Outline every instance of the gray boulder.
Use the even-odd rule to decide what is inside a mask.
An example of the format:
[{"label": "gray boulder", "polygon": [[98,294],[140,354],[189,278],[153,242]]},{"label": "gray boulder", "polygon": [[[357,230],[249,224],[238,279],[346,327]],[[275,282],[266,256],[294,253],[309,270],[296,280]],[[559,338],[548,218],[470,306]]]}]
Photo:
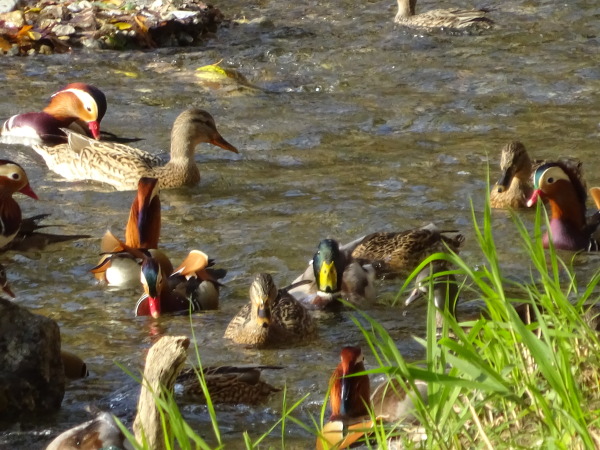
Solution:
[{"label": "gray boulder", "polygon": [[65,378],[61,354],[60,329],[54,320],[33,313],[8,300],[0,298],[0,420],[17,421],[24,414],[49,412],[60,408],[65,388]]}]

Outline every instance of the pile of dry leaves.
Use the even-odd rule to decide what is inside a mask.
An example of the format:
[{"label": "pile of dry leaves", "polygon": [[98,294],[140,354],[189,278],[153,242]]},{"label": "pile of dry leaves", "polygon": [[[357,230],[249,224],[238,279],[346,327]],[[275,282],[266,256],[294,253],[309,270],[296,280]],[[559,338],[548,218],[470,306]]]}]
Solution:
[{"label": "pile of dry leaves", "polygon": [[218,26],[223,20],[223,16],[219,10],[198,0],[180,1],[157,0],[151,6],[136,6],[123,0],[61,2],[43,0],[37,4],[12,12],[0,14],[0,51],[6,54],[15,55],[63,53],[77,47],[120,49],[144,49],[160,47],[197,45],[202,38],[216,32]]}]

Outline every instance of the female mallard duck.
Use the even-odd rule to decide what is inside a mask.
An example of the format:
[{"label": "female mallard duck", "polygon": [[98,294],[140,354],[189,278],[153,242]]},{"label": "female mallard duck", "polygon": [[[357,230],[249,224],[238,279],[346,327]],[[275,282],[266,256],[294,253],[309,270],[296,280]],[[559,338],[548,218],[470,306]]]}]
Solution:
[{"label": "female mallard duck", "polygon": [[436,326],[440,329],[443,325],[444,316],[441,312],[445,311],[452,316],[456,316],[456,306],[459,295],[459,291],[456,277],[450,273],[438,276],[436,274],[447,271],[447,265],[444,261],[436,260],[421,270],[415,279],[414,288],[405,302],[406,306],[427,295],[432,287],[432,295],[436,309]]},{"label": "female mallard duck", "polygon": [[340,248],[338,242],[332,239],[324,239],[319,244],[318,249],[305,272],[294,281],[288,292],[312,309],[337,309],[342,305],[337,301],[340,297],[354,304],[363,304],[375,301],[376,291],[374,285],[374,279],[375,273],[372,267],[368,265],[364,266],[354,261],[348,252]]},{"label": "female mallard duck", "polygon": [[0,160],[0,248],[7,246],[17,235],[21,227],[22,222],[22,218],[20,206],[13,198],[14,193],[19,192],[32,198],[38,200],[37,196],[30,186],[27,176],[23,168],[18,164],[8,160]]},{"label": "female mallard duck", "polygon": [[343,247],[351,251],[352,257],[359,262],[372,264],[379,277],[391,276],[408,275],[428,256],[437,252],[445,252],[449,249],[457,253],[464,240],[464,235],[458,234],[451,238],[444,235],[446,233],[452,233],[456,232],[439,230],[433,223],[423,227],[400,232],[376,232],[352,242]]},{"label": "female mallard duck", "polygon": [[[160,234],[161,222],[161,206],[157,178],[142,177],[139,181],[137,194],[133,201],[125,231],[125,244],[128,248],[153,250],[157,249]],[[107,231],[104,236],[101,243],[101,251],[104,255],[96,266],[91,270],[95,277],[111,286],[123,287],[138,284],[140,277],[140,264],[135,256],[123,250],[119,240],[115,240],[113,234]],[[163,266],[164,273],[169,273],[173,272],[173,266]],[[157,258],[157,251],[151,251],[152,256]],[[165,257],[158,260],[163,261],[168,261]]]},{"label": "female mallard duck", "polygon": [[182,264],[169,275],[164,274],[163,267],[154,257],[146,255],[143,259],[140,278],[145,292],[136,304],[135,312],[136,316],[151,316],[156,319],[163,313],[186,313],[192,311],[218,309],[219,293],[220,284],[217,280],[225,276],[226,270],[209,268],[215,263],[206,254],[198,250],[192,250]]},{"label": "female mallard duck", "polygon": [[[237,404],[255,405],[267,399],[270,394],[282,390],[272,386],[261,379],[261,371],[267,369],[282,369],[282,366],[252,365],[248,366],[223,366],[202,368],[203,375],[212,403]],[[207,403],[198,378],[197,370],[191,368],[183,371],[177,378],[177,383],[182,385],[183,397],[199,403]]]},{"label": "female mallard duck", "polygon": [[417,0],[397,0],[398,6],[398,11],[395,17],[394,21],[399,24],[413,28],[423,28],[427,29],[436,28],[461,29],[485,29],[489,28],[493,25],[493,21],[486,16],[487,10],[481,10],[440,9],[429,11],[416,15],[415,13]]},{"label": "female mallard duck", "polygon": [[109,184],[118,190],[135,190],[140,177],[158,178],[160,189],[196,185],[200,180],[200,172],[194,160],[194,151],[197,145],[203,142],[207,142],[238,154],[237,149],[226,141],[218,132],[213,118],[208,112],[197,109],[189,109],[180,114],[174,123],[171,135],[171,158],[165,165],[155,156],[141,150],[121,144],[95,141],[77,133],[68,132],[68,143],[52,147],[38,145],[33,147],[42,157],[51,170],[71,181],[82,180],[92,180]]},{"label": "female mallard duck", "polygon": [[[588,223],[586,216],[586,204],[587,194],[584,186],[578,174],[572,169],[562,162],[555,162],[542,165],[535,171],[534,186],[534,191],[526,205],[533,206],[539,198],[548,200],[551,210],[550,229],[552,242],[555,248],[574,251],[584,250],[589,251],[598,251],[600,247],[598,242],[593,235],[598,226],[598,217]],[[543,238],[544,247],[548,247],[550,238],[547,232]]]},{"label": "female mallard duck", "polygon": [[64,88],[52,95],[50,102],[42,112],[35,112],[19,114],[11,117],[4,123],[0,135],[0,141],[9,144],[15,143],[29,145],[54,145],[67,142],[67,137],[63,129],[77,125],[76,129],[85,132],[89,132],[94,139],[100,139],[100,123],[106,111],[107,105],[106,98],[100,89],[86,83],[71,83]]},{"label": "female mallard duck", "polygon": [[513,141],[502,148],[500,165],[502,173],[500,178],[490,193],[490,204],[492,208],[524,208],[533,191],[533,185],[532,176],[533,166],[524,145],[518,141]]},{"label": "female mallard duck", "polygon": [[260,273],[255,276],[249,291],[250,303],[246,304],[230,322],[225,332],[224,337],[237,343],[261,347],[271,345],[289,344],[309,339],[316,333],[316,326],[310,314],[305,307],[284,289],[278,290],[270,274]]}]

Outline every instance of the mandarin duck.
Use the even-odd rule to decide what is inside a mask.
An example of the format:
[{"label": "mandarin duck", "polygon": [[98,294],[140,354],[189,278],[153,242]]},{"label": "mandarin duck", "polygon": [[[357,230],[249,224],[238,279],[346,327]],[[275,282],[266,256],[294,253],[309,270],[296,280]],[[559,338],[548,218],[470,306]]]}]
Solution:
[{"label": "mandarin duck", "polygon": [[225,332],[224,337],[232,340],[236,343],[262,347],[270,345],[280,345],[296,343],[310,339],[316,334],[316,326],[310,314],[305,307],[284,289],[277,289],[271,275],[264,273],[259,273],[254,278],[249,291],[250,303],[246,304],[230,322]]},{"label": "mandarin duck", "polygon": [[457,252],[464,241],[464,236],[460,234],[450,237],[445,236],[446,233],[455,233],[456,231],[448,231],[440,230],[432,223],[423,227],[399,232],[377,232],[358,239],[343,247],[350,251],[353,258],[362,264],[372,264],[378,276],[383,277],[403,275],[408,275],[428,256],[437,252],[445,252],[449,249],[452,251]]},{"label": "mandarin duck", "polygon": [[194,158],[194,151],[197,145],[204,141],[238,154],[237,149],[226,141],[218,132],[213,118],[208,112],[197,109],[188,109],[177,117],[172,128],[170,160],[164,166],[160,158],[139,149],[116,143],[96,141],[85,136],[73,132],[67,131],[68,143],[52,147],[37,145],[33,146],[34,150],[41,155],[50,169],[70,181],[91,180],[106,183],[118,190],[132,190],[137,188],[138,180],[142,177],[158,178],[160,189],[196,185],[200,180],[200,173]]},{"label": "mandarin duck", "polygon": [[342,306],[338,299],[342,298],[353,304],[358,305],[373,302],[376,296],[376,290],[374,284],[375,272],[370,265],[363,266],[354,260],[347,251],[340,247],[337,241],[330,239],[324,239],[319,244],[316,252],[304,273],[295,280],[288,292],[299,300],[310,309],[324,309],[333,310],[338,309]]},{"label": "mandarin duck", "polygon": [[[201,370],[212,403],[229,404],[240,404],[255,405],[267,399],[271,393],[282,391],[261,379],[261,371],[267,369],[282,369],[282,366],[259,365],[251,365],[247,366],[228,366],[206,367]],[[197,369],[190,368],[184,370],[177,378],[176,383],[181,385],[183,397],[192,401],[204,404],[206,399],[199,381]]]},{"label": "mandarin duck", "polygon": [[106,111],[107,104],[105,95],[97,88],[91,85],[83,83],[71,83],[51,96],[50,103],[40,112],[33,112],[20,114],[10,117],[3,125],[0,135],[0,142],[11,144],[15,143],[29,145],[39,144],[48,145],[54,145],[67,142],[67,136],[63,129],[73,127],[81,132],[88,133],[95,139],[100,139],[100,123]]},{"label": "mandarin duck", "polygon": [[18,164],[8,160],[0,160],[0,248],[5,247],[13,241],[17,235],[22,225],[22,218],[20,206],[13,198],[14,193],[19,192],[32,198],[38,200],[37,196],[30,186],[27,176],[23,168]]},{"label": "mandarin duck", "polygon": [[436,276],[438,273],[447,271],[446,261],[436,260],[422,269],[415,278],[414,287],[409,296],[405,301],[406,307],[415,301],[428,295],[431,288],[431,294],[433,298],[436,309],[436,326],[441,329],[444,319],[443,312],[445,311],[452,316],[456,316],[456,306],[459,296],[459,289],[456,278],[453,274],[449,273],[444,275]]},{"label": "mandarin duck", "polygon": [[210,268],[214,263],[206,254],[198,250],[192,250],[181,264],[170,275],[166,275],[161,264],[154,257],[147,255],[143,258],[140,277],[145,292],[136,303],[135,316],[151,316],[156,319],[162,314],[169,313],[183,313],[207,310],[218,309],[219,295],[219,289],[222,285],[217,281],[226,275],[226,270]]},{"label": "mandarin duck", "polygon": [[443,28],[456,30],[471,29],[477,30],[490,28],[494,22],[486,16],[487,10],[479,10],[441,9],[433,10],[418,14],[415,14],[417,0],[397,0],[398,7],[398,11],[395,17],[394,22],[401,25],[413,28],[429,29],[436,28]]},{"label": "mandarin duck", "polygon": [[[587,193],[579,173],[573,168],[562,162],[555,162],[542,165],[535,172],[533,193],[528,201],[527,206],[533,206],[540,199],[547,199],[551,209],[550,229],[552,242],[555,248],[564,250],[577,251],[583,250],[590,251],[596,251],[600,249],[599,244],[594,235],[600,221],[597,212],[589,222],[586,217],[586,205]],[[546,249],[549,245],[549,235],[547,231],[543,237],[543,244]]]},{"label": "mandarin duck", "polygon": [[[173,268],[167,258],[160,255],[157,250],[161,225],[161,206],[157,178],[142,177],[138,182],[137,194],[132,203],[128,220],[125,231],[125,246],[128,248],[149,250],[151,255],[163,263],[163,273],[172,273]],[[102,239],[101,250],[104,255],[96,266],[91,270],[97,279],[105,282],[110,286],[122,287],[136,285],[140,278],[140,265],[135,255],[125,251],[119,240],[115,240],[113,234],[107,231]]]},{"label": "mandarin duck", "polygon": [[[411,389],[409,383],[400,383],[397,378],[391,378],[379,384],[371,394],[369,378],[367,374],[357,375],[366,370],[364,364],[364,358],[360,347],[349,346],[342,348],[340,355],[340,362],[332,374],[329,384],[331,417],[329,422],[325,424],[317,442],[317,448],[345,448],[372,431],[374,427],[374,423],[370,418],[371,411],[376,419],[395,423],[405,420],[414,420],[414,414],[415,407],[412,395],[407,395],[406,387]],[[414,387],[423,401],[427,403],[427,386],[425,382],[415,380]]]},{"label": "mandarin duck", "polygon": [[165,450],[165,442],[160,411],[158,410],[155,397],[163,392],[168,392],[172,393],[176,378],[183,367],[187,358],[187,350],[189,346],[189,339],[184,336],[162,336],[148,351],[137,408],[137,413],[134,421],[133,428],[138,445],[134,446],[127,441],[111,414],[105,412],[99,414],[92,420],[64,432],[55,438],[45,450],[101,450],[127,450],[140,447],[139,443],[144,443],[146,447],[155,450]]}]

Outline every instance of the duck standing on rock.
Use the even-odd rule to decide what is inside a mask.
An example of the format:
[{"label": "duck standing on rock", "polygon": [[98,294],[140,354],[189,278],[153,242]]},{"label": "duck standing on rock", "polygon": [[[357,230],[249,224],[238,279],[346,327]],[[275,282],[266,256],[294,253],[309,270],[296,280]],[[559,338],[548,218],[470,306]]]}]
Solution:
[{"label": "duck standing on rock", "polygon": [[160,158],[145,151],[122,144],[110,142],[100,142],[67,130],[68,143],[52,147],[40,145],[33,145],[34,150],[41,155],[50,169],[70,181],[92,180],[108,184],[119,190],[136,190],[139,178],[144,177],[158,178],[161,189],[196,185],[200,180],[200,172],[194,158],[194,152],[197,145],[204,142],[210,143],[238,154],[237,149],[223,138],[217,130],[213,117],[208,112],[197,109],[187,109],[176,118],[171,133],[171,150],[170,159],[164,166]]},{"label": "duck standing on rock", "polygon": [[40,145],[54,145],[67,142],[67,136],[63,129],[72,127],[76,130],[90,135],[95,139],[100,139],[100,123],[107,109],[106,97],[102,91],[94,86],[83,83],[72,83],[52,95],[50,102],[41,112],[33,112],[14,115],[5,122],[0,133],[0,142],[9,144]]}]

